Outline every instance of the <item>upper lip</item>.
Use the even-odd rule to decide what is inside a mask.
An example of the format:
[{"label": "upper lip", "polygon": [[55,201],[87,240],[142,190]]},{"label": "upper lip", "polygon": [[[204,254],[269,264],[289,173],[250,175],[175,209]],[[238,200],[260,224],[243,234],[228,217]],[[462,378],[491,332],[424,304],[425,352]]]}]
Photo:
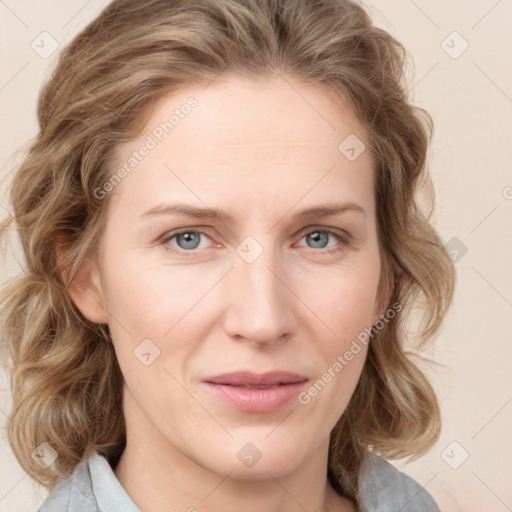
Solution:
[{"label": "upper lip", "polygon": [[241,386],[264,386],[295,383],[307,381],[307,377],[296,373],[282,370],[272,371],[259,374],[247,371],[239,371],[208,377],[202,380],[205,382],[228,385]]}]

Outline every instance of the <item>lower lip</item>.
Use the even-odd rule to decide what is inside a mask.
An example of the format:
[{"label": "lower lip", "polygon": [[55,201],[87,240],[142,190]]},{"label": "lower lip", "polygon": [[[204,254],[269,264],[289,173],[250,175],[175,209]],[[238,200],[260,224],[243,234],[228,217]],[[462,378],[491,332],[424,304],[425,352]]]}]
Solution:
[{"label": "lower lip", "polygon": [[279,385],[272,388],[247,388],[239,386],[216,384],[208,382],[204,382],[208,387],[208,389],[222,400],[230,405],[243,412],[258,413],[269,413],[280,409],[286,405],[296,397],[305,385],[307,381]]}]

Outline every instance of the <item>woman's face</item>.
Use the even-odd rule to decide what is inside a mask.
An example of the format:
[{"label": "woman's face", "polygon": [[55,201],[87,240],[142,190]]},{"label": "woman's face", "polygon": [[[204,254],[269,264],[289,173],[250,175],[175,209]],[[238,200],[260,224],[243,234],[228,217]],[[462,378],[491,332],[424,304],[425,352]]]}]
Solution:
[{"label": "woman's face", "polygon": [[[303,85],[291,79],[252,80],[230,75],[207,85],[189,86],[158,101],[141,137],[117,148],[117,177],[104,187],[111,196],[90,296],[98,300],[81,311],[93,321],[108,322],[118,360],[125,378],[124,405],[129,441],[159,457],[178,457],[220,474],[253,478],[285,475],[315,457],[326,457],[330,431],[345,409],[357,383],[366,357],[366,346],[360,342],[357,353],[352,342],[376,321],[382,311],[377,308],[380,260],[377,238],[373,172],[367,133],[346,106],[336,101],[322,85]],[[258,381],[259,374],[277,371],[291,372],[293,384],[278,384],[286,379],[270,376],[270,381]],[[258,374],[254,380],[230,380],[220,375],[237,371]],[[326,206],[336,212],[322,216]],[[264,389],[253,386],[267,382]]]}]

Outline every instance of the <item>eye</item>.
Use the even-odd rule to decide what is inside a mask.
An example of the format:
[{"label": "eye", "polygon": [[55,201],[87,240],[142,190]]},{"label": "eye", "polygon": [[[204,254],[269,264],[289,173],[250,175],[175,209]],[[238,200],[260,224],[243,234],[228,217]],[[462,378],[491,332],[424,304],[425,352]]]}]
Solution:
[{"label": "eye", "polygon": [[350,236],[347,234],[341,234],[335,231],[327,229],[316,228],[310,230],[303,234],[302,238],[309,239],[313,249],[322,249],[326,248],[329,241],[329,237],[336,239],[341,243],[337,246],[335,245],[333,249],[322,251],[328,253],[334,253],[342,250],[350,243]]},{"label": "eye", "polygon": [[176,241],[178,253],[179,252],[187,255],[196,249],[200,248],[199,245],[202,237],[210,238],[203,232],[188,229],[171,233],[162,239],[162,243],[166,249],[173,250],[174,244],[171,244],[172,239]]},{"label": "eye", "polygon": [[[177,230],[169,233],[161,239],[161,243],[166,250],[172,251],[180,255],[189,256],[193,256],[197,254],[196,249],[206,248],[200,246],[202,237],[209,239],[211,238],[202,231],[188,229]],[[350,243],[350,236],[348,233],[342,234],[329,229],[315,228],[304,233],[300,239],[310,239],[310,248],[319,250],[315,252],[328,253],[333,253],[338,252],[346,248]],[[329,238],[338,240],[339,244],[328,250],[323,250],[329,245]]]}]

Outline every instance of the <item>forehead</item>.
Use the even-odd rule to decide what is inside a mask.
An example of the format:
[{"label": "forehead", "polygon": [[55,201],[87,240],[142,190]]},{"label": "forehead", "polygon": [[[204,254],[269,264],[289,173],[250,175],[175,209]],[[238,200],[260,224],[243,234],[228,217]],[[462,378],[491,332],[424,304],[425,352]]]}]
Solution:
[{"label": "forehead", "polygon": [[[361,150],[369,147],[368,133],[349,107],[324,84],[308,84],[288,78],[250,78],[233,75],[224,75],[210,83],[192,84],[161,97],[154,106],[145,127],[137,138],[118,147],[114,169],[124,166],[128,175],[114,190],[113,203],[122,195],[133,203],[140,202],[141,195],[157,202],[165,192],[177,189],[196,202],[200,195],[222,194],[227,199],[237,193],[243,193],[253,199],[256,190],[267,195],[266,200],[284,200],[287,193],[295,201],[311,187],[311,195],[343,184],[345,189],[359,190],[361,195],[373,189],[371,152]],[[347,151],[355,148],[357,158]],[[313,185],[321,180],[321,186]]]},{"label": "forehead", "polygon": [[204,135],[203,145],[213,145],[218,142],[252,146],[262,144],[275,146],[301,143],[336,148],[337,139],[350,133],[357,133],[364,139],[367,135],[346,101],[326,85],[306,83],[289,77],[251,78],[230,74],[204,84],[191,84],[160,98],[156,103],[144,133],[156,129],[184,105],[190,97],[194,98],[197,104],[187,115],[181,116],[172,130],[174,135],[186,137],[192,132]]}]

